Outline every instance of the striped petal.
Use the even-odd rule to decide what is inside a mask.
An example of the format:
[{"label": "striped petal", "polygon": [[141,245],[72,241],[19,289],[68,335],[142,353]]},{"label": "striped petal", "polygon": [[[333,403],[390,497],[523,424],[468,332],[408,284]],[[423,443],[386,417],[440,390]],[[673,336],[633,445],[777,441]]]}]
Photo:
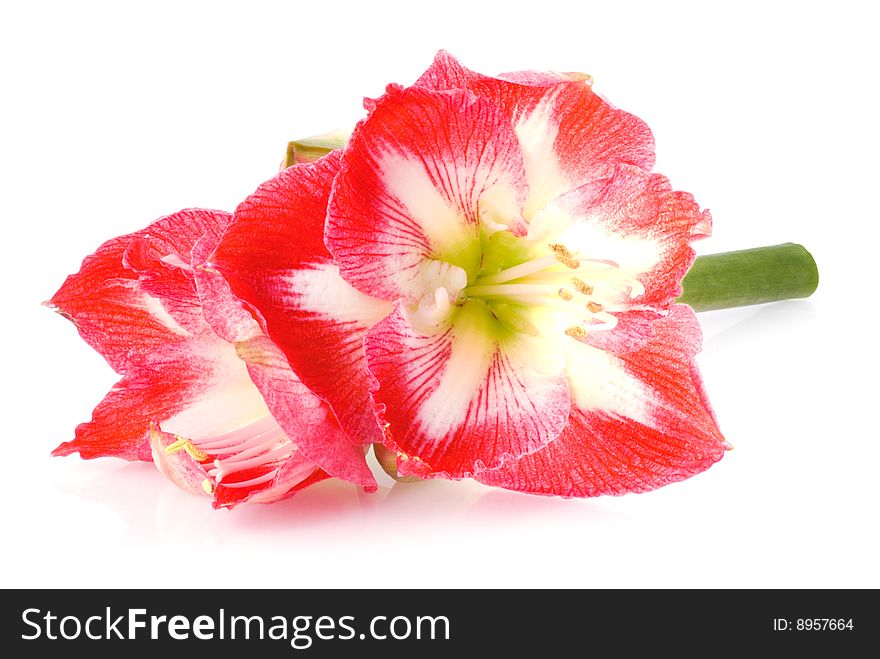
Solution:
[{"label": "striped petal", "polygon": [[[186,342],[194,333],[185,326],[194,318],[198,323],[193,332],[198,333],[204,323],[191,311],[199,306],[192,285],[180,266],[189,267],[190,253],[196,242],[208,231],[221,231],[232,215],[218,211],[188,209],[156,221],[143,230],[107,241],[83,261],[80,271],[70,276],[47,304],[72,321],[85,341],[104,357],[115,371],[122,373],[130,360],[146,357],[166,345]],[[163,245],[162,253],[169,257],[163,263],[149,247]],[[154,272],[152,277],[143,277],[145,269]],[[166,297],[163,292],[173,293]]]},{"label": "striped petal", "polygon": [[246,364],[248,378],[259,392],[273,418],[296,447],[303,460],[320,467],[329,475],[373,489],[375,481],[366,463],[363,449],[349,439],[326,403],[306,387],[295,373],[283,351],[266,336],[249,308],[234,295],[225,279],[212,268],[204,266],[204,262],[215,250],[220,240],[206,237],[194,249],[195,281],[205,316],[215,332],[232,346],[238,358]]},{"label": "striped petal", "polygon": [[591,89],[589,77],[582,74],[564,74],[519,72],[496,78],[482,75],[467,69],[442,50],[416,85],[435,90],[466,89],[501,109],[513,126],[522,149],[530,193],[524,212],[528,220],[553,199],[587,182],[608,177],[618,164],[630,164],[649,171],[654,165],[654,139],[648,126],[635,116],[615,108]]},{"label": "striped petal", "polygon": [[334,153],[316,162],[291,167],[263,185],[237,209],[232,223],[207,266],[220,272],[238,298],[248,303],[260,319],[269,337],[283,352],[297,377],[330,405],[350,439],[350,451],[360,451],[358,446],[382,441],[382,433],[373,413],[368,390],[368,380],[362,344],[367,330],[391,310],[390,303],[363,294],[342,279],[323,243],[325,212],[331,184],[339,166],[339,153]]},{"label": "striped petal", "polygon": [[614,263],[621,278],[639,281],[645,288],[644,293],[633,299],[633,304],[666,309],[681,292],[680,282],[696,256],[689,243],[710,231],[712,218],[707,211],[702,211],[689,193],[673,191],[667,179],[659,174],[649,174],[634,166],[619,166],[607,181],[597,184],[586,184],[555,200],[537,214],[530,225],[529,237],[536,243],[561,244],[580,258],[599,258]]},{"label": "striped petal", "polygon": [[[329,475],[317,466],[316,454],[342,475],[370,487],[375,485],[361,451],[343,458],[334,449],[338,443],[351,448],[328,406],[296,379],[283,354],[266,338],[252,313],[233,294],[218,274],[204,267],[205,256],[213,252],[231,216],[212,212],[187,211],[160,220],[144,230],[110,243],[114,249],[100,248],[97,255],[107,261],[104,273],[120,258],[123,268],[115,270],[130,297],[118,302],[120,313],[110,318],[100,316],[106,311],[98,286],[92,288],[92,299],[81,299],[90,292],[75,274],[69,281],[75,311],[84,308],[100,319],[108,334],[127,343],[126,352],[111,352],[125,376],[95,410],[92,421],[79,427],[73,442],[62,444],[54,453],[61,456],[77,451],[84,457],[113,456],[156,461],[158,468],[181,487],[211,495],[216,507],[232,507],[244,502],[271,501],[288,496],[307,482]],[[143,321],[139,309],[146,308],[164,327],[146,346],[139,340],[144,335],[127,331]],[[95,276],[87,270],[89,284]]]},{"label": "striped petal", "polygon": [[457,309],[447,321],[434,328],[419,328],[408,310],[399,307],[370,331],[366,343],[368,365],[376,381],[373,396],[382,419],[386,422],[387,447],[398,452],[399,472],[407,476],[462,478],[536,450],[556,438],[563,427],[569,411],[568,391],[562,372],[561,356],[548,345],[528,336],[504,329],[481,301],[472,301]]},{"label": "striped petal", "polygon": [[486,76],[464,67],[458,60],[445,50],[440,50],[427,70],[420,76],[415,85],[438,91],[474,88],[479,89],[480,85],[490,85],[493,80],[500,80],[523,85],[545,87],[563,82],[582,81],[589,85],[592,77],[583,73],[527,70],[503,73],[495,77]]},{"label": "striped petal", "polygon": [[478,475],[478,480],[487,484],[530,493],[576,497],[648,491],[689,477],[704,470],[720,459],[727,446],[721,435],[705,394],[694,360],[701,341],[699,326],[691,308],[677,304],[667,317],[654,323],[652,340],[632,352],[613,354],[570,339],[567,351],[567,369],[571,395],[571,413],[568,425],[556,441],[504,468]]},{"label": "striped petal", "polygon": [[521,205],[526,191],[522,157],[510,124],[495,106],[467,91],[435,92],[416,87],[404,89],[392,86],[374,107],[369,117],[356,129],[344,155],[342,169],[335,183],[328,208],[326,242],[344,279],[365,294],[392,301],[403,297],[415,302],[441,285],[454,296],[479,269],[481,229],[487,226],[496,231],[499,224],[522,234]]},{"label": "striped petal", "polygon": [[196,242],[208,232],[220,233],[232,216],[219,211],[189,209],[160,219],[141,231],[110,240],[85,259],[79,272],[69,277],[48,304],[73,322],[81,335],[123,378],[94,410],[92,420],[77,427],[74,440],[60,444],[53,454],[63,456],[77,451],[84,459],[108,455],[133,460],[150,460],[148,430],[152,421],[174,417],[210,386],[214,376],[211,351],[222,346],[198,312],[198,299],[189,276],[191,252]]}]

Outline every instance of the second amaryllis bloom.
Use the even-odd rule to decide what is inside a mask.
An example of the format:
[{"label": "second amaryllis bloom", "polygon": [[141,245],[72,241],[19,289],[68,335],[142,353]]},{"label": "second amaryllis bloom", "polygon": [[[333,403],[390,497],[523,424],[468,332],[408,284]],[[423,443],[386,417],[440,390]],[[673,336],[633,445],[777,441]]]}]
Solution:
[{"label": "second amaryllis bloom", "polygon": [[726,446],[707,401],[694,360],[702,339],[691,308],[673,303],[694,256],[690,241],[709,234],[710,218],[687,193],[674,191],[665,177],[650,172],[654,160],[652,134],[641,120],[613,107],[593,92],[585,76],[526,72],[492,78],[469,71],[443,52],[413,87],[390,86],[382,98],[367,103],[369,115],[355,130],[344,152],[286,170],[241,205],[209,264],[228,280],[234,292],[258,311],[270,339],[282,349],[295,373],[330,406],[353,441],[381,443],[397,455],[399,473],[423,477],[476,478],[485,483],[532,493],[584,496],[649,490],[703,471],[722,456]]},{"label": "second amaryllis bloom", "polygon": [[54,455],[80,454],[84,458],[110,456],[155,462],[160,471],[182,488],[211,497],[215,507],[230,508],[246,502],[272,502],[289,496],[305,487],[333,475],[373,489],[375,485],[361,449],[340,428],[328,406],[304,386],[291,369],[283,353],[264,334],[253,314],[234,296],[219,275],[203,265],[232,216],[218,211],[188,210],[160,219],[141,231],[109,241],[85,260],[79,273],[70,276],[49,304],[75,323],[80,333],[123,377],[96,408],[90,421],[77,427],[75,440],[59,445]]}]

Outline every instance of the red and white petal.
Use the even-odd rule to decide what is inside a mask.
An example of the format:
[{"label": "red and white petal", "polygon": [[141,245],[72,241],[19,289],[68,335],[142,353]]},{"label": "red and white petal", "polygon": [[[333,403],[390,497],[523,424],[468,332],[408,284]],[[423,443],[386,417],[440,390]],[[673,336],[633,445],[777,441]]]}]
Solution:
[{"label": "red and white petal", "polygon": [[722,437],[707,399],[694,360],[701,341],[699,326],[692,311],[683,305],[676,305],[665,319],[657,321],[653,340],[632,353],[615,356],[571,340],[568,349],[568,369],[571,392],[571,414],[568,425],[556,441],[506,467],[477,475],[482,483],[530,493],[576,497],[648,491],[686,478],[704,470],[720,459],[728,446]]},{"label": "red and white petal", "polygon": [[641,309],[620,312],[615,312],[616,323],[614,327],[606,330],[591,332],[581,340],[585,343],[600,350],[614,354],[628,353],[637,350],[654,339],[657,332],[657,321],[667,313],[648,309]]},{"label": "red and white petal", "polygon": [[584,183],[606,178],[618,164],[630,164],[649,171],[654,165],[654,139],[649,127],[638,118],[614,107],[591,89],[589,77],[582,74],[550,74],[538,72],[519,72],[495,78],[476,73],[465,68],[447,53],[442,51],[415,85],[434,90],[465,89],[499,107],[512,123],[522,148],[530,193],[524,209],[525,219],[530,219],[550,201]]},{"label": "red and white petal", "polygon": [[305,386],[292,370],[284,354],[264,335],[236,345],[237,353],[247,364],[250,377],[262,395],[272,415],[306,461],[319,466],[331,476],[361,485],[373,491],[376,486],[374,478],[366,463],[364,449],[351,440],[341,427],[330,406]]},{"label": "red and white petal", "polygon": [[138,273],[146,290],[157,297],[189,300],[196,304],[195,291],[191,281],[193,266],[193,251],[198,242],[216,244],[232,217],[231,213],[199,209],[187,209],[155,221],[146,228],[130,236],[130,241],[123,256],[125,268]]},{"label": "red and white petal", "polygon": [[497,78],[510,82],[524,85],[541,86],[546,86],[563,82],[582,82],[588,85],[592,83],[592,77],[588,74],[580,72],[533,71],[528,70],[524,71],[516,71],[499,74]]},{"label": "red and white petal", "polygon": [[[150,460],[149,429],[174,418],[174,432],[186,433],[206,422],[213,423],[221,419],[212,415],[219,412],[224,420],[231,413],[250,415],[249,407],[259,402],[239,397],[240,393],[247,393],[247,375],[245,367],[235,355],[234,348],[215,338],[215,342],[198,353],[193,351],[192,344],[185,342],[157,344],[150,360],[137,364],[129,363],[125,374],[93,412],[92,420],[77,427],[74,440],[63,443],[53,451],[53,455],[67,455],[77,452],[85,459],[110,456],[133,460]],[[215,363],[214,353],[223,355],[223,347],[230,352],[221,363]],[[228,382],[230,374],[237,375],[238,381]],[[219,392],[219,401],[212,397]]]},{"label": "red and white petal", "polygon": [[382,432],[373,411],[369,396],[369,380],[365,362],[364,339],[369,328],[389,313],[391,305],[383,300],[372,298],[353,288],[339,276],[337,267],[327,260],[306,268],[279,273],[264,280],[262,311],[273,340],[283,347],[293,369],[308,386],[331,405],[340,423],[356,446],[381,442]]},{"label": "red and white petal", "polygon": [[124,373],[127,362],[147,356],[167,345],[187,340],[200,331],[204,324],[198,312],[198,303],[192,282],[185,272],[190,265],[190,249],[204,233],[221,231],[230,216],[218,211],[191,209],[160,219],[141,231],[109,240],[84,261],[79,272],[69,277],[48,304],[74,323],[85,341],[104,357],[117,372]]},{"label": "red and white petal", "polygon": [[200,303],[193,280],[194,272],[193,251],[199,243],[216,244],[232,217],[231,213],[199,209],[187,209],[161,219],[133,235],[123,255],[124,266],[138,274],[140,290],[158,300],[174,321],[187,330],[198,333],[204,326]]},{"label": "red and white petal", "polygon": [[414,85],[437,91],[445,91],[459,89],[469,89],[476,85],[498,79],[522,85],[547,86],[562,82],[581,81],[590,82],[591,78],[588,74],[569,72],[537,71],[517,71],[500,74],[494,78],[473,71],[462,65],[458,60],[445,50],[439,50],[429,68],[419,77]]},{"label": "red and white petal", "polygon": [[654,142],[652,133],[646,124],[635,116],[613,107],[583,82],[571,82],[542,89],[538,87],[523,87],[528,91],[514,105],[511,97],[504,100],[511,114],[519,141],[522,146],[531,194],[525,208],[526,217],[530,219],[553,199],[585,183],[606,178],[621,164],[631,165],[649,171],[654,165]]},{"label": "red and white petal", "polygon": [[488,78],[463,66],[458,60],[445,50],[440,50],[436,54],[432,63],[413,85],[436,91],[462,90],[467,89],[472,85]]},{"label": "red and white petal", "polygon": [[166,344],[183,341],[190,335],[168,312],[159,299],[144,293],[138,286],[138,275],[123,267],[123,255],[130,240],[129,235],[106,242],[92,255],[85,259],[79,272],[68,277],[60,289],[47,304],[73,322],[83,339],[107,360],[115,371],[122,373],[132,354],[148,354]]},{"label": "red and white petal", "polygon": [[367,329],[390,312],[391,305],[383,300],[372,298],[353,288],[341,278],[323,243],[325,210],[332,180],[338,168],[339,154],[334,153],[313,163],[294,166],[263,185],[236,210],[235,218],[206,267],[217,269],[229,283],[235,295],[255,310],[270,338],[285,354],[293,370],[312,391],[328,402],[355,446],[380,442],[383,435],[372,410],[362,341]]},{"label": "red and white petal", "polygon": [[215,333],[224,340],[230,343],[244,342],[265,335],[251,307],[233,293],[229,284],[218,271],[205,264],[208,259],[214,252],[220,240],[209,239],[198,242],[193,251],[193,281],[198,297],[201,312],[205,320]]},{"label": "red and white petal", "polygon": [[370,331],[365,342],[369,368],[375,379],[374,399],[380,416],[386,423],[386,446],[399,453],[399,470],[402,475],[457,478],[466,477],[538,449],[555,439],[565,424],[569,409],[568,389],[561,370],[561,356],[552,347],[528,336],[505,331],[481,301],[472,301],[460,308],[450,321],[431,334],[415,329],[407,311],[399,308]]},{"label": "red and white petal", "polygon": [[524,233],[520,210],[526,188],[521,152],[509,122],[494,105],[465,91],[435,92],[416,87],[403,89],[392,86],[378,102],[369,117],[357,127],[343,157],[343,167],[336,180],[329,204],[325,241],[339,266],[342,277],[364,293],[391,301],[404,297],[414,301],[429,293],[423,275],[426,267],[436,276],[434,261],[454,265],[444,286],[454,296],[467,277],[475,275],[480,262],[480,221],[506,225],[516,233]]},{"label": "red and white petal", "polygon": [[672,190],[668,179],[658,174],[650,174],[634,166],[620,166],[605,184],[587,184],[557,199],[542,210],[532,221],[529,237],[536,242],[562,244],[577,257],[610,261],[617,265],[616,276],[638,280],[645,288],[645,292],[632,300],[633,304],[665,308],[681,293],[680,283],[693,261],[695,254],[690,245],[696,231],[706,231],[708,213],[701,210],[691,194]]},{"label": "red and white petal", "polygon": [[150,461],[149,435],[150,419],[174,415],[186,404],[179,396],[178,383],[174,369],[164,371],[146,372],[128,374],[117,383],[93,411],[91,420],[77,426],[74,439],[59,445],[53,452],[53,456],[62,456],[78,453],[84,459],[103,457],[117,457],[133,461]]}]

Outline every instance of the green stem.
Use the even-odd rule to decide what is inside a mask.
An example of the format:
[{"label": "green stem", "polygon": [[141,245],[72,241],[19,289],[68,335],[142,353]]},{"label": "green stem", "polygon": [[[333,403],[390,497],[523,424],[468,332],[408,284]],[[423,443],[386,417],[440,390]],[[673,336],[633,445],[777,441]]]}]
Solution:
[{"label": "green stem", "polygon": [[698,257],[682,282],[683,292],[676,302],[688,304],[696,311],[704,311],[751,305],[797,298],[809,297],[818,287],[818,270],[813,257],[803,246],[791,243],[709,255]]}]

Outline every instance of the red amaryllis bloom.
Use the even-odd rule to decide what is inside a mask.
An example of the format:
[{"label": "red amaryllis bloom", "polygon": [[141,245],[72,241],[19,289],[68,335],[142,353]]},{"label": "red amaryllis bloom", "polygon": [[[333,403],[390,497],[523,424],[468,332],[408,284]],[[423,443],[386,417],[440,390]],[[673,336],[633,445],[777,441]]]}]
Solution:
[{"label": "red amaryllis bloom", "polygon": [[254,316],[233,296],[223,278],[203,265],[232,216],[224,212],[188,210],[160,219],[142,231],[108,241],[84,261],[80,272],[70,276],[49,304],[74,322],[83,338],[123,376],[94,411],[92,420],[77,427],[75,440],[60,445],[53,454],[63,456],[77,451],[84,458],[115,456],[130,460],[154,460],[159,470],[183,488],[212,496],[214,507],[231,507],[246,502],[270,502],[284,498],[328,475],[375,487],[361,448],[350,442],[326,404],[309,391],[294,374],[282,352],[265,336]]},{"label": "red amaryllis bloom", "polygon": [[704,394],[694,360],[702,339],[692,309],[673,303],[694,256],[690,241],[708,234],[711,220],[688,193],[673,191],[666,178],[650,172],[654,160],[652,135],[643,121],[613,107],[592,91],[585,76],[526,72],[491,78],[469,71],[442,52],[413,87],[389,86],[383,98],[367,102],[368,116],[356,129],[343,153],[285,171],[240,206],[212,261],[239,295],[261,312],[268,335],[282,348],[302,381],[331,405],[350,437],[383,444],[397,453],[399,473],[428,477],[475,477],[485,483],[533,493],[584,496],[649,490],[700,472],[719,459],[726,447]]}]

